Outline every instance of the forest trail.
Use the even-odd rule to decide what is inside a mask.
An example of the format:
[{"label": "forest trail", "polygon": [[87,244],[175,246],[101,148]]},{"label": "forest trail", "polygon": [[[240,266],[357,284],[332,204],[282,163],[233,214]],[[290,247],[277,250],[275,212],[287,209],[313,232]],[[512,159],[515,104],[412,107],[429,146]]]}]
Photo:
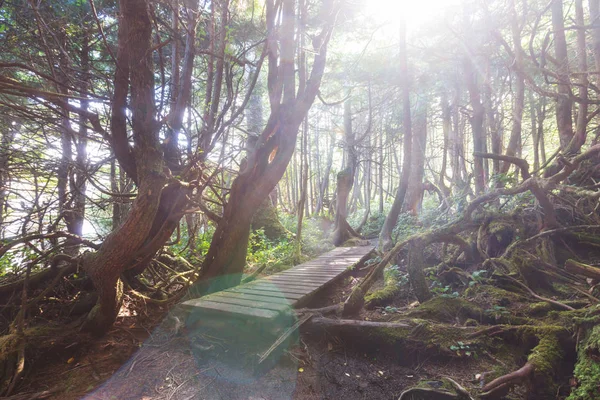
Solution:
[{"label": "forest trail", "polygon": [[[296,321],[291,312],[292,308],[303,306],[338,282],[351,267],[370,256],[377,243],[372,241],[368,245],[337,248],[314,259],[284,271],[237,287],[185,302],[168,316],[130,360],[106,382],[85,399],[190,399],[195,398],[220,399],[280,399],[307,398],[305,391],[313,390],[310,382],[298,381],[298,367],[296,357],[305,358],[300,348],[293,350],[300,340],[296,332],[269,359],[265,368],[257,368],[256,360],[274,341],[280,333]],[[173,328],[173,319],[177,319],[177,325],[185,319],[185,328]],[[285,357],[290,351],[297,355]]]}]

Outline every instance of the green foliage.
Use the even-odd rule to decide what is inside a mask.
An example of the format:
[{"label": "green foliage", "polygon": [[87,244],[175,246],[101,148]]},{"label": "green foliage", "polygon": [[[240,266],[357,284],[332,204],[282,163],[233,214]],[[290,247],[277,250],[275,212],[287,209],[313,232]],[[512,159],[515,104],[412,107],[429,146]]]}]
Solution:
[{"label": "green foliage", "polygon": [[[329,239],[332,222],[322,217],[310,217],[303,219],[302,232],[302,255],[312,258],[331,250],[334,246]],[[289,214],[280,213],[280,220],[284,227],[292,233],[297,234],[297,217]],[[296,239],[289,239],[292,241]]]},{"label": "green foliage", "polygon": [[249,245],[247,259],[248,266],[253,269],[263,265],[267,265],[267,269],[271,269],[275,266],[282,266],[291,265],[294,253],[294,243],[292,239],[284,238],[274,241],[269,240],[264,233],[263,228],[250,233]]},{"label": "green foliage", "polygon": [[[385,206],[383,213],[373,212],[379,206],[372,201],[370,208],[371,212],[362,228],[360,234],[367,238],[374,238],[378,236],[383,225],[388,212],[389,205]],[[364,218],[365,208],[359,208],[349,216],[348,219],[349,224],[353,227],[358,227]]]},{"label": "green foliage", "polygon": [[395,281],[397,286],[402,286],[408,284],[408,274],[401,271],[398,265],[392,265],[384,268],[384,278],[386,281],[392,279]]},{"label": "green foliage", "polygon": [[496,319],[498,319],[503,316],[510,315],[510,312],[504,306],[494,305],[492,308],[484,310],[484,314],[492,316]]},{"label": "green foliage", "polygon": [[457,341],[455,345],[453,345],[449,346],[450,350],[455,351],[457,355],[462,356],[477,358],[478,358],[476,351],[469,345],[468,345],[463,342],[459,341]]},{"label": "green foliage", "polygon": [[398,219],[397,223],[393,230],[392,235],[394,237],[396,242],[402,241],[411,236],[417,233],[422,230],[422,227],[418,225],[417,217],[409,214],[401,214]]},{"label": "green foliage", "polygon": [[486,279],[487,270],[476,270],[478,271],[474,271],[471,275],[472,280],[469,283],[469,287],[471,287],[479,283],[483,283]]},{"label": "green foliage", "polygon": [[429,270],[428,273],[427,278],[432,281],[431,286],[431,292],[440,296],[444,298],[455,298],[459,297],[459,293],[453,290],[451,286],[442,284],[437,278],[436,274],[433,270]]},{"label": "green foliage", "polygon": [[4,256],[0,258],[0,276],[3,276],[8,273],[13,269],[16,267],[15,258],[15,254],[11,252],[7,252]]}]

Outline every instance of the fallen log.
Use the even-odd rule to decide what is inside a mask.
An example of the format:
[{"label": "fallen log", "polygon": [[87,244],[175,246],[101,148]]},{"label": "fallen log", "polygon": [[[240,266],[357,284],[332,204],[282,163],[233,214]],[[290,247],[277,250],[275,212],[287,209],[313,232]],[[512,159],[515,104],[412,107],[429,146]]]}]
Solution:
[{"label": "fallen log", "polygon": [[357,327],[380,328],[411,328],[414,327],[406,323],[398,322],[379,322],[358,320],[344,319],[336,319],[321,317],[317,317],[310,320],[308,324],[320,327]]},{"label": "fallen log", "polygon": [[600,268],[596,268],[596,267],[581,263],[571,259],[570,259],[565,262],[565,268],[569,273],[580,275],[600,281]]}]

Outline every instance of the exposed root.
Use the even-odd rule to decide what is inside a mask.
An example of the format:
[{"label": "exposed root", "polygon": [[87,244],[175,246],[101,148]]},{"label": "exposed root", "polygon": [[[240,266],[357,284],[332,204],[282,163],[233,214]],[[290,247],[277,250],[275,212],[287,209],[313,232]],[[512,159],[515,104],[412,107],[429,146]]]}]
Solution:
[{"label": "exposed root", "polygon": [[551,330],[545,329],[540,333],[536,333],[539,340],[537,345],[532,350],[525,365],[517,370],[495,379],[484,386],[482,390],[488,398],[496,396],[500,392],[504,392],[507,386],[512,386],[526,382],[530,399],[543,398],[538,396],[552,396],[555,392],[556,381],[554,378],[556,370],[560,366],[563,355],[563,351],[558,337],[558,333]]},{"label": "exposed root", "polygon": [[488,397],[496,396],[500,391],[504,394],[506,389],[514,385],[521,383],[526,380],[530,378],[534,371],[534,366],[528,362],[524,366],[517,370],[505,375],[495,379],[483,387],[484,395]]},{"label": "exposed root", "polygon": [[462,397],[456,394],[440,390],[426,388],[414,387],[402,392],[398,400],[414,400],[418,399],[439,400],[458,400],[462,398]]},{"label": "exposed root", "polygon": [[561,309],[571,311],[576,310],[570,306],[560,302],[547,298],[538,295],[531,289],[526,285],[511,276],[505,275],[504,277],[510,280],[519,286],[527,291],[530,295],[536,299],[549,303]]}]

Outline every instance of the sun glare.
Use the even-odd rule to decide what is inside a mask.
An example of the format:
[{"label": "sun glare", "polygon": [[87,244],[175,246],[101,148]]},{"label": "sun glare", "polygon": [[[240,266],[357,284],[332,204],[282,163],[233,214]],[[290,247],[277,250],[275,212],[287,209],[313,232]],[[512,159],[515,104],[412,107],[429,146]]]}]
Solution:
[{"label": "sun glare", "polygon": [[397,24],[404,14],[408,29],[414,29],[429,21],[438,15],[442,14],[448,9],[458,6],[461,0],[428,0],[424,1],[404,0],[365,0],[365,9],[367,14],[382,23]]}]

